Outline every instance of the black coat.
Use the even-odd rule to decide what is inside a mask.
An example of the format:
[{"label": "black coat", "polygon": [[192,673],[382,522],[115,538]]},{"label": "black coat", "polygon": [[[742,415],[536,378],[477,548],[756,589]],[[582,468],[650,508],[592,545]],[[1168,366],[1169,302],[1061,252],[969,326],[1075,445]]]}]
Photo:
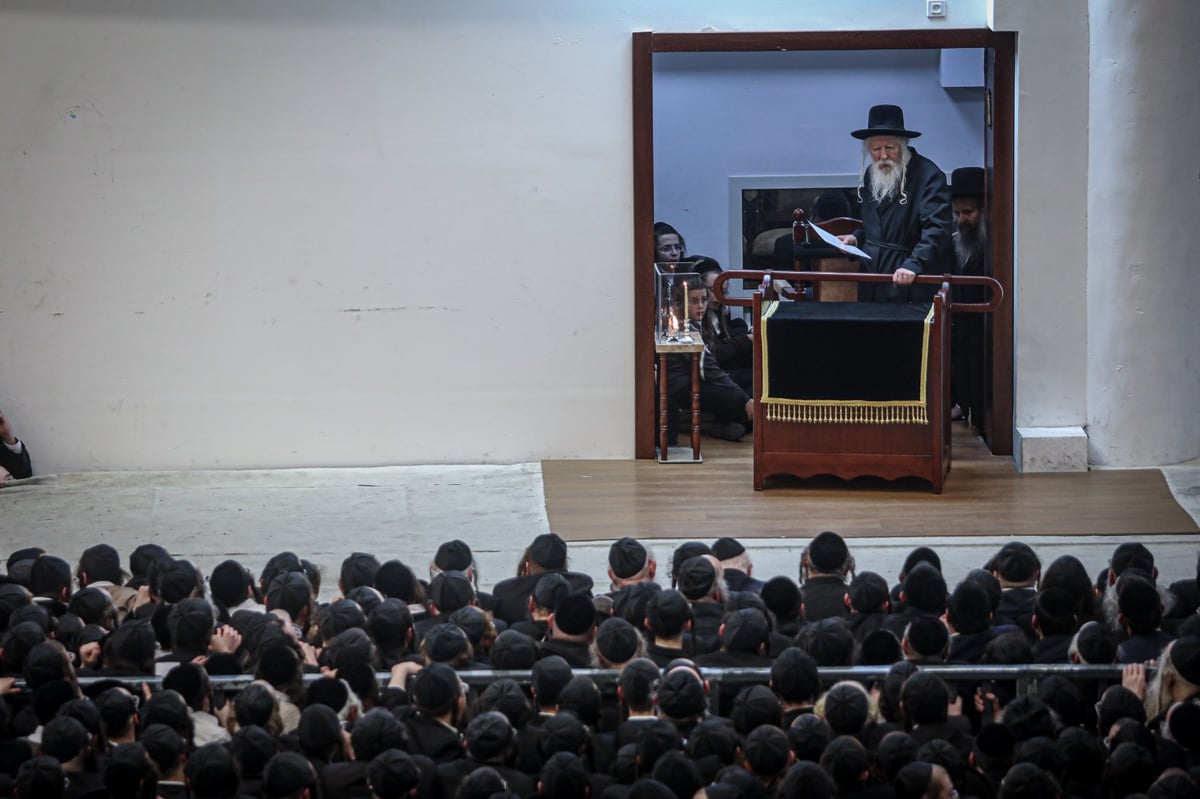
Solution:
[{"label": "black coat", "polygon": [[849,588],[843,579],[832,576],[818,576],[808,579],[801,587],[801,599],[805,621],[812,622],[831,617],[848,617],[851,613],[845,602],[845,596]]},{"label": "black coat", "polygon": [[23,444],[21,454],[14,453],[5,443],[0,442],[0,466],[6,470],[16,479],[28,478],[32,476],[31,458],[28,447]]},{"label": "black coat", "polygon": [[528,600],[541,576],[552,571],[563,575],[571,585],[572,590],[592,590],[593,580],[589,575],[559,570],[544,572],[505,579],[496,584],[492,592],[493,602],[493,616],[510,624],[528,619]]},{"label": "black coat", "polygon": [[[869,173],[862,191],[861,217],[864,226],[855,233],[859,246],[873,258],[862,265],[863,271],[878,274],[892,274],[902,267],[918,274],[952,274],[955,258],[952,243],[952,213],[950,193],[942,169],[910,147],[911,156],[904,179],[904,197],[898,195],[878,203],[871,197]],[[904,287],[881,283],[859,283],[859,301],[919,302],[930,300],[938,288],[934,285]]]}]

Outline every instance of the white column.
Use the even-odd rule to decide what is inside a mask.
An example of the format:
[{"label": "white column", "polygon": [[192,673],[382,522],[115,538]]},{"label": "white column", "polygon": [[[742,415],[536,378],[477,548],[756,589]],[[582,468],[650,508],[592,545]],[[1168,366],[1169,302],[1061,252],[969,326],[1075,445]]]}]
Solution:
[{"label": "white column", "polygon": [[[1200,4],[1194,0],[1089,0],[1091,51],[1089,132],[1079,131],[1080,146],[1089,146],[1087,284],[1089,461],[1095,465],[1121,466],[1163,465],[1200,456],[1200,163],[1195,142],[1200,141],[1200,58],[1195,36],[1200,27]],[[1070,204],[1077,198],[1063,196],[1059,203]]]}]

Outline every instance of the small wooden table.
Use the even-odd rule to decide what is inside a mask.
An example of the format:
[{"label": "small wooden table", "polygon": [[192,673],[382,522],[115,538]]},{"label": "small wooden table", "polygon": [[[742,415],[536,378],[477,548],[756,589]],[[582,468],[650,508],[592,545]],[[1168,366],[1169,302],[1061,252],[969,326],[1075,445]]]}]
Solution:
[{"label": "small wooden table", "polygon": [[[658,461],[662,463],[671,462],[696,463],[703,461],[700,452],[700,358],[704,350],[704,343],[698,340],[692,343],[657,341],[655,348],[659,358],[659,452]],[[687,353],[691,359],[691,379],[692,397],[691,430],[692,460],[669,461],[668,433],[669,417],[671,412],[667,384],[667,356]]]}]

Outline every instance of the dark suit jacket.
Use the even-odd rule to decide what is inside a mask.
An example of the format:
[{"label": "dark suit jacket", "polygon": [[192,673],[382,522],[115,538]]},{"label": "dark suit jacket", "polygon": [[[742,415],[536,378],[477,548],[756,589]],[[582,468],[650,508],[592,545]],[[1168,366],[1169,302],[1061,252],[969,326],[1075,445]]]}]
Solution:
[{"label": "dark suit jacket", "polygon": [[845,603],[845,595],[848,590],[846,582],[838,577],[826,576],[819,576],[808,579],[801,588],[801,599],[804,610],[804,618],[808,623],[831,617],[846,617],[851,614]]},{"label": "dark suit jacket", "polygon": [[[495,617],[511,624],[528,619],[528,600],[544,572],[505,579],[495,585],[492,594],[494,604],[492,609]],[[573,590],[592,590],[593,580],[589,575],[559,570],[550,570],[561,574],[568,580]]]},{"label": "dark suit jacket", "polygon": [[1032,618],[1037,589],[1030,588],[1010,588],[1002,591],[1000,602],[995,611],[993,625],[1012,624],[1020,627],[1032,644],[1036,639],[1036,634],[1032,627]]},{"label": "dark suit jacket", "polygon": [[28,447],[22,444],[22,451],[19,455],[15,453],[0,441],[0,465],[10,473],[13,478],[20,479],[31,477],[32,473],[31,459]]}]

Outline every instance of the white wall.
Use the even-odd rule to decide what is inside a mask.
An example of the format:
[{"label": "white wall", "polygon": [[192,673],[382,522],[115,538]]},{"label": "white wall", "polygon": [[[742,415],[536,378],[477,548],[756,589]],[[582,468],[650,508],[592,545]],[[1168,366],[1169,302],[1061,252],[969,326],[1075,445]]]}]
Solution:
[{"label": "white wall", "polygon": [[[629,457],[633,448],[630,38],[633,31],[880,29],[983,26],[989,14],[1021,31],[1018,289],[1018,416],[1037,424],[1083,423],[1085,331],[1079,256],[1086,244],[1084,212],[1064,198],[1085,196],[1087,1],[956,0],[946,21],[927,21],[923,3],[886,0],[719,3],[600,4],[561,0],[506,4],[475,0],[423,3],[298,0],[113,0],[104,4],[51,0],[0,0],[0,396],[0,404],[32,447],[38,471],[514,461],[551,457]],[[1040,313],[1053,303],[1062,319]]]},{"label": "white wall", "polygon": [[1087,422],[1087,336],[1086,291],[1087,282],[1088,54],[1087,0],[1058,0],[1050,4],[1028,0],[993,0],[994,28],[1018,33],[1015,291],[1015,427],[1081,427]]},{"label": "white wall", "polygon": [[1090,0],[1091,94],[1089,167],[1088,240],[1089,457],[1092,462],[1113,466],[1134,466],[1185,461],[1200,455],[1200,283],[1196,278],[1196,253],[1200,248],[1198,173],[1190,159],[1146,158],[1143,154],[1175,152],[1182,133],[1200,127],[1200,104],[1194,79],[1200,66],[1193,39],[1200,22],[1200,5],[1192,0],[1166,0],[1149,7],[1134,0]]}]

